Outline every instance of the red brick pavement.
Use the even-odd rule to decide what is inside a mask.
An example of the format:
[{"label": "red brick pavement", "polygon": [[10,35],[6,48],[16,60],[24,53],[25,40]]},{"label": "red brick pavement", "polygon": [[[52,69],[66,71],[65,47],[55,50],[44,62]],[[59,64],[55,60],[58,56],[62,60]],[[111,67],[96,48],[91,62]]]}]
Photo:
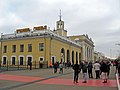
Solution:
[{"label": "red brick pavement", "polygon": [[[85,83],[82,83],[82,80],[79,80],[79,83],[75,84],[74,84],[72,79],[64,79],[54,78],[50,78],[39,82],[36,82],[36,84],[49,84],[64,85],[69,85],[84,86],[90,86],[101,87],[105,87],[103,86],[108,87],[117,87],[116,80],[108,80],[108,83],[102,83],[102,80],[98,79],[97,80],[95,79],[91,79],[87,81],[89,82]],[[41,80],[45,78],[39,77],[25,76],[12,75],[8,74],[0,74],[0,80],[7,80],[21,82],[32,82],[37,80]]]}]

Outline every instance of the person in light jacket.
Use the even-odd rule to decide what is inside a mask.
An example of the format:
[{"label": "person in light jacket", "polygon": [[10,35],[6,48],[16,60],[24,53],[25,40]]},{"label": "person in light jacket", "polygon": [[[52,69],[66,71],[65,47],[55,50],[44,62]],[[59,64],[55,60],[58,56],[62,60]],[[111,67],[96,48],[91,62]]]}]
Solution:
[{"label": "person in light jacket", "polygon": [[101,66],[98,62],[97,60],[94,65],[94,67],[96,75],[96,79],[99,79],[100,77],[100,68]]}]

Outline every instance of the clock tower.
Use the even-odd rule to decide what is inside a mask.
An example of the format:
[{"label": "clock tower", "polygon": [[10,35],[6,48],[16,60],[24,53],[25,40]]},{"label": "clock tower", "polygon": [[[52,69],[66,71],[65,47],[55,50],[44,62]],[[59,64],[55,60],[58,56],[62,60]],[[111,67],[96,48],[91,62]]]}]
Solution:
[{"label": "clock tower", "polygon": [[61,36],[66,37],[67,37],[67,30],[64,30],[64,21],[61,20],[61,11],[60,9],[59,21],[56,22],[56,28],[55,33],[56,33]]}]

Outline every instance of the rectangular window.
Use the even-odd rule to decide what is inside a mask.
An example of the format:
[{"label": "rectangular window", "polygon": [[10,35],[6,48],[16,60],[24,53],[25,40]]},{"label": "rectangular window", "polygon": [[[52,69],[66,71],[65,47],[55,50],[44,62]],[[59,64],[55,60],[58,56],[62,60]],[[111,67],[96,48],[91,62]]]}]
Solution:
[{"label": "rectangular window", "polygon": [[39,43],[39,51],[44,51],[44,43]]},{"label": "rectangular window", "polygon": [[3,49],[3,53],[6,53],[7,51],[7,46],[5,45]]},{"label": "rectangular window", "polygon": [[28,44],[28,52],[32,52],[32,44]]},{"label": "rectangular window", "polygon": [[16,45],[12,45],[12,52],[16,52]]},{"label": "rectangular window", "polygon": [[24,52],[24,45],[22,45],[24,44],[20,45],[20,52]]}]

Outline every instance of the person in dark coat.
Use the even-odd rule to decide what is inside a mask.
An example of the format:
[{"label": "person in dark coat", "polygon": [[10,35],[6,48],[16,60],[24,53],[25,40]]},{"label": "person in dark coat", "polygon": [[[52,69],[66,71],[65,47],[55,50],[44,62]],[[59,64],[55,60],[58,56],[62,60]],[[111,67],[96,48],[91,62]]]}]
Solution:
[{"label": "person in dark coat", "polygon": [[116,67],[116,69],[115,73],[117,73],[118,69],[118,60],[117,58],[114,62]]},{"label": "person in dark coat", "polygon": [[88,67],[88,72],[89,78],[93,78],[92,69],[93,67],[92,62],[89,62]]},{"label": "person in dark coat", "polygon": [[102,78],[104,80],[103,83],[107,83],[107,74],[108,70],[107,61],[105,60],[104,59],[101,65]]},{"label": "person in dark coat", "polygon": [[57,73],[58,64],[57,61],[54,65],[54,73]]},{"label": "person in dark coat", "polygon": [[74,73],[74,83],[78,83],[78,79],[80,71],[78,63],[76,63],[76,65],[75,63],[73,67]]},{"label": "person in dark coat", "polygon": [[118,74],[120,80],[120,61],[118,61]]},{"label": "person in dark coat", "polygon": [[111,64],[109,60],[107,63],[107,69],[108,67],[107,71],[108,69],[107,74],[108,77],[109,79],[110,69]]},{"label": "person in dark coat", "polygon": [[30,70],[32,70],[32,61],[30,61]]}]

